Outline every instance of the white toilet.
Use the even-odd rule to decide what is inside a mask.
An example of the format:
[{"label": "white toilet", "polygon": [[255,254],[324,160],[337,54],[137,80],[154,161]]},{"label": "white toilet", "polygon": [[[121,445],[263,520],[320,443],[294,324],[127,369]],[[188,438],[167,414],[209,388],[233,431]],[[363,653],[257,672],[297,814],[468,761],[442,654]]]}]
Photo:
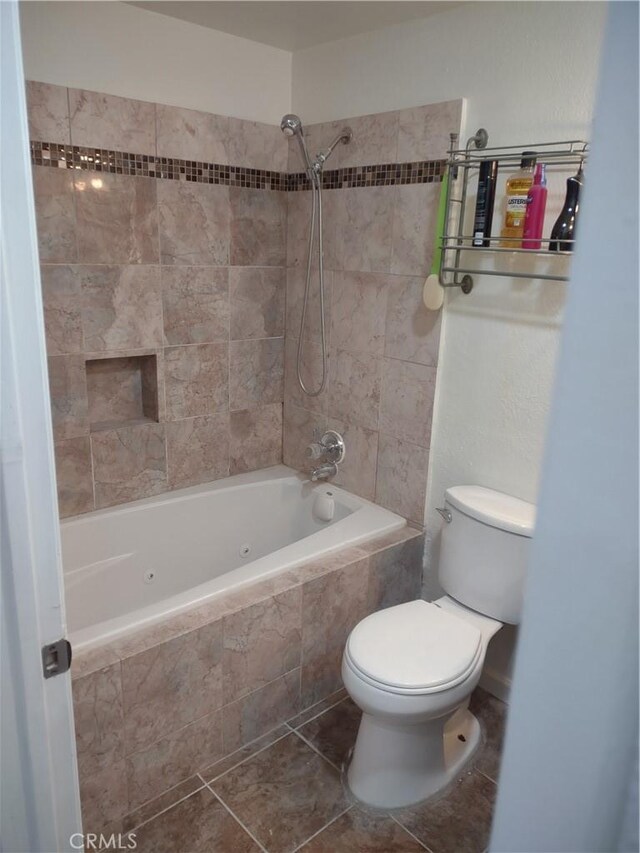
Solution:
[{"label": "white toilet", "polygon": [[350,633],[343,656],[342,671],[345,688],[363,713],[353,754],[348,770],[348,783],[355,797],[373,807],[392,808],[412,804],[435,794],[459,772],[480,742],[480,726],[468,709],[469,696],[479,681],[489,641],[504,623],[517,624],[520,619],[527,558],[535,519],[535,505],[480,486],[459,486],[447,489],[443,514],[447,522],[442,533],[439,572],[440,585],[449,594],[433,603],[417,600],[380,611],[365,618]]}]

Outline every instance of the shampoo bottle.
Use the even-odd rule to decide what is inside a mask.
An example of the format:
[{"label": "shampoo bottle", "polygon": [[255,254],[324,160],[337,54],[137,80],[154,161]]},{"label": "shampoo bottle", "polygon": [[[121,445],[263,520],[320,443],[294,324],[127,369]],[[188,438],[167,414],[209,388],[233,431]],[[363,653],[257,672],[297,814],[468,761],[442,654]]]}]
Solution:
[{"label": "shampoo bottle", "polygon": [[486,160],[481,163],[479,171],[478,188],[473,231],[473,247],[489,247],[491,234],[498,169],[498,162],[494,160]]},{"label": "shampoo bottle", "polygon": [[522,156],[520,169],[507,180],[506,187],[506,205],[504,223],[501,233],[502,239],[499,246],[506,248],[520,248],[523,234],[527,197],[529,190],[533,184],[534,176],[534,169],[537,155],[535,151],[524,151]]},{"label": "shampoo bottle", "polygon": [[537,164],[535,171],[534,182],[527,195],[527,204],[524,224],[522,248],[527,249],[537,250],[541,248],[541,240],[543,229],[547,197],[545,164]]}]

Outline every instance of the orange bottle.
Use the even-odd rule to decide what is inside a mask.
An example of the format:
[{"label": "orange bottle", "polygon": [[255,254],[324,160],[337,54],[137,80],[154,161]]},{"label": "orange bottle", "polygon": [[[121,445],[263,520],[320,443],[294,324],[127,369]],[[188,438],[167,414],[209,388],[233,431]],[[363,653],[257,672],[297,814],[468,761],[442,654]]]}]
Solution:
[{"label": "orange bottle", "polygon": [[521,248],[523,235],[528,193],[534,182],[534,170],[536,162],[537,152],[533,151],[525,151],[522,156],[520,169],[507,180],[506,187],[506,199],[504,221],[504,225],[501,231],[501,237],[510,239],[501,239],[500,248]]}]

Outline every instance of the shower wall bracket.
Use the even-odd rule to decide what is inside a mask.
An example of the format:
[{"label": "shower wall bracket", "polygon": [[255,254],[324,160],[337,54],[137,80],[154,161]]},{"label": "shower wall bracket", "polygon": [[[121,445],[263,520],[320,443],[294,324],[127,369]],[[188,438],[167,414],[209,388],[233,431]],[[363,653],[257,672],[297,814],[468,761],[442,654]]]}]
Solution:
[{"label": "shower wall bracket", "polygon": [[[465,148],[459,148],[458,134],[452,134],[447,163],[449,171],[449,179],[447,185],[444,233],[440,237],[442,250],[439,273],[440,285],[445,288],[459,288],[466,295],[473,290],[475,276],[486,276],[559,282],[569,281],[569,261],[572,251],[551,251],[547,249],[525,249],[507,247],[504,242],[513,242],[513,238],[489,237],[489,246],[473,246],[473,206],[467,206],[472,185],[477,179],[481,164],[488,160],[498,161],[499,175],[519,169],[522,151],[536,150],[538,163],[544,163],[551,174],[561,172],[567,176],[587,160],[588,152],[588,141],[574,140],[493,147],[488,148],[489,133],[481,127],[467,142]],[[543,238],[540,243],[549,242]]]}]

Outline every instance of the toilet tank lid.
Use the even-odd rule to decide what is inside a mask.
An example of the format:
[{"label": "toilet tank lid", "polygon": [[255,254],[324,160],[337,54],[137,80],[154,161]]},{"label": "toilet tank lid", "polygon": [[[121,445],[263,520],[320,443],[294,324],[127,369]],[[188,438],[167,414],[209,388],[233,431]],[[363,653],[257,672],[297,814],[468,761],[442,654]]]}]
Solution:
[{"label": "toilet tank lid", "polygon": [[490,526],[525,537],[532,537],[535,525],[536,505],[509,495],[485,487],[465,485],[452,487],[446,490],[445,494],[447,502],[463,513]]}]

